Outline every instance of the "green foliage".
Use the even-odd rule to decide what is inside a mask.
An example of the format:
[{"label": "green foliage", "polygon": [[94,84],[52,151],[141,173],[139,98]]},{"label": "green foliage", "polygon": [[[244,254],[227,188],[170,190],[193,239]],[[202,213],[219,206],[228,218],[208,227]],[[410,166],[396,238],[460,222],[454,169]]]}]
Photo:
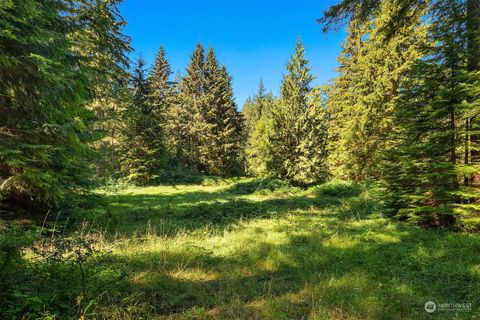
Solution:
[{"label": "green foliage", "polygon": [[[267,177],[271,175],[271,172],[269,171],[268,164],[274,161],[273,156],[270,138],[274,130],[273,123],[273,112],[278,101],[270,98],[264,106],[263,103],[260,116],[256,122],[246,127],[247,129],[251,128],[248,133],[245,152],[246,156],[248,171],[251,174],[261,177]],[[250,120],[247,115],[246,119],[248,124]],[[259,100],[261,99],[257,98],[255,99]]]},{"label": "green foliage", "polygon": [[122,33],[122,29],[127,25],[121,16],[118,7],[122,0],[104,0],[100,1],[82,0],[76,0],[74,10],[78,17],[76,23],[82,26],[82,30],[78,30],[70,35],[73,51],[83,58],[82,62],[89,81],[89,100],[86,106],[95,116],[88,121],[90,133],[94,140],[91,144],[96,152],[93,161],[96,171],[96,177],[104,180],[118,177],[119,165],[117,150],[122,123],[121,113],[130,100],[128,96],[129,62],[127,55],[132,49],[130,45],[130,39]]},{"label": "green foliage", "polygon": [[354,180],[377,179],[381,176],[380,163],[381,155],[390,142],[391,135],[395,130],[396,125],[392,115],[399,92],[400,80],[409,69],[414,61],[420,58],[419,46],[424,42],[424,28],[419,27],[421,11],[413,11],[410,23],[398,28],[394,35],[388,35],[384,30],[391,22],[392,16],[402,4],[392,1],[383,1],[378,10],[373,12],[368,23],[354,17],[349,24],[349,32],[340,57],[339,75],[330,91],[328,106],[331,114],[329,151],[330,149],[329,164],[335,177]]},{"label": "green foliage", "polygon": [[[426,300],[475,302],[480,290],[475,284],[478,271],[480,240],[474,235],[427,230],[385,218],[374,188],[349,182],[334,181],[304,190],[279,186],[274,191],[238,192],[243,187],[260,181],[250,178],[221,180],[207,185],[185,185],[150,187],[132,187],[114,192],[107,192],[85,199],[86,207],[71,213],[79,222],[88,217],[92,229],[108,230],[102,242],[113,250],[111,254],[91,256],[84,265],[88,271],[87,298],[82,298],[80,273],[77,266],[66,263],[55,263],[45,266],[37,256],[30,256],[24,269],[17,268],[10,287],[16,294],[0,301],[2,318],[39,318],[46,316],[69,319],[79,317],[137,319],[173,318],[268,319],[334,318],[341,314],[343,318],[380,319],[430,319],[423,307]],[[448,311],[448,318],[477,318],[480,312],[473,307],[471,311]]]},{"label": "green foliage", "polygon": [[210,49],[206,57],[202,46],[198,44],[192,56],[190,64],[187,69],[187,75],[181,79],[178,91],[167,118],[167,136],[168,146],[177,166],[193,169],[200,173],[205,173],[223,176],[231,176],[242,173],[243,169],[242,158],[242,129],[243,125],[242,120],[234,102],[230,76],[228,74],[226,68],[219,64],[212,49]]},{"label": "green foliage", "polygon": [[308,62],[304,56],[304,49],[299,39],[296,46],[294,55],[287,65],[287,74],[283,77],[281,92],[281,98],[275,101],[270,97],[265,97],[261,85],[254,102],[250,104],[245,112],[248,126],[246,153],[250,171],[259,176],[282,178],[303,186],[324,181],[328,175],[326,163],[327,124],[328,120],[320,89],[316,88],[312,89],[310,85],[313,77],[309,72]]},{"label": "green foliage", "polygon": [[77,231],[56,231],[55,226],[44,225],[41,230],[37,228],[28,230],[13,223],[6,229],[0,230],[0,317],[5,318],[48,319],[66,318],[71,310],[71,317],[75,314],[85,315],[89,305],[88,288],[93,285],[89,280],[96,272],[94,263],[89,261],[98,258],[100,252],[106,252],[102,240],[102,235],[91,231],[84,225]]},{"label": "green foliage", "polygon": [[5,274],[8,273],[8,269],[14,270],[24,254],[24,250],[30,246],[31,246],[38,236],[37,230],[26,231],[21,227],[15,223],[0,230],[0,274],[2,282],[7,281]]},{"label": "green foliage", "polygon": [[[112,51],[123,53],[123,46],[113,50],[109,45],[118,45],[106,39],[121,37],[119,30],[121,23],[116,27],[111,26],[112,21],[117,19],[116,10],[117,1],[44,1],[28,0],[2,2],[0,9],[0,41],[2,49],[0,53],[0,71],[2,75],[0,83],[0,186],[3,202],[37,210],[46,207],[58,206],[90,184],[91,173],[89,161],[94,157],[88,144],[96,139],[89,126],[95,121],[94,115],[86,106],[94,97],[95,88],[105,77],[100,75],[109,67],[124,56],[104,56]],[[100,56],[112,62],[108,65],[96,64]],[[98,55],[89,51],[94,46]],[[96,46],[103,40],[101,49]]]},{"label": "green foliage", "polygon": [[84,266],[88,259],[94,255],[100,253],[101,251],[96,244],[96,240],[88,230],[85,222],[79,231],[66,235],[63,233],[57,232],[53,232],[51,236],[47,238],[43,238],[36,242],[33,251],[36,255],[48,265],[61,263],[66,264],[71,264],[79,267],[82,283],[81,281],[83,295],[86,295],[86,274],[84,268]]},{"label": "green foliage", "polygon": [[86,99],[86,76],[80,72],[81,63],[78,57],[71,58],[72,54],[67,36],[73,26],[70,21],[61,17],[62,14],[71,14],[71,9],[56,1],[45,1],[42,6],[36,1],[23,1],[19,3],[8,2],[0,7],[0,21],[2,50],[0,54],[0,71],[2,78],[0,85],[0,187],[7,201],[14,201],[24,206],[38,204],[52,206],[57,205],[65,199],[67,193],[83,181],[87,172],[85,158],[88,151],[84,143],[86,110],[82,106]]},{"label": "green foliage", "polygon": [[[164,137],[161,128],[161,107],[158,95],[162,88],[157,86],[153,87],[153,83],[154,79],[152,77],[152,86],[149,86],[145,69],[145,64],[144,60],[140,58],[137,63],[132,76],[132,102],[128,105],[123,114],[124,125],[121,144],[119,149],[121,161],[121,168],[127,179],[130,182],[141,184],[150,183],[158,179],[161,170],[165,161],[165,156]],[[164,72],[168,75],[168,70],[162,70],[154,69],[153,77],[158,76],[158,73]],[[163,51],[160,51],[158,59],[162,59]],[[168,68],[165,64],[156,67]],[[157,95],[152,97],[153,93]]]},{"label": "green foliage", "polygon": [[402,90],[395,114],[399,129],[394,150],[387,150],[386,181],[390,206],[397,209],[397,216],[426,225],[439,226],[452,226],[470,229],[478,229],[478,220],[470,219],[470,225],[462,224],[462,219],[471,218],[478,214],[478,190],[475,184],[475,176],[480,169],[477,163],[472,162],[472,151],[478,149],[478,142],[474,139],[476,120],[472,120],[479,112],[478,103],[480,95],[470,84],[478,83],[478,72],[468,70],[468,44],[465,3],[461,1],[448,1],[431,7],[432,23],[429,27],[429,37],[431,41],[423,50],[424,59],[418,60],[403,84]]},{"label": "green foliage", "polygon": [[318,195],[319,196],[342,197],[352,197],[357,196],[361,194],[363,190],[362,185],[344,181],[338,180],[331,180],[331,181],[313,188]]},{"label": "green foliage", "polygon": [[270,93],[266,93],[265,88],[262,81],[260,81],[257,93],[253,98],[248,98],[242,110],[242,114],[244,119],[245,127],[245,132],[248,140],[250,139],[253,132],[255,128],[256,124],[260,119],[262,117],[263,111],[270,107],[273,102],[273,95]]}]

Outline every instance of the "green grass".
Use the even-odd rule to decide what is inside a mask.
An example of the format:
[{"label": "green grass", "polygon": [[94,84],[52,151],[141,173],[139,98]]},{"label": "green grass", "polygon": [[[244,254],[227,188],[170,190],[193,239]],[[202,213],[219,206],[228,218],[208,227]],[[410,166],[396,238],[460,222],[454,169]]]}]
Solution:
[{"label": "green grass", "polygon": [[[123,319],[439,319],[480,319],[480,238],[476,235],[427,230],[385,218],[371,190],[347,183],[333,182],[305,190],[249,179],[217,180],[202,184],[119,189],[99,192],[70,213],[69,224],[77,224],[85,219],[89,221],[89,226],[99,234],[98,241],[112,252],[94,257],[87,262],[87,295],[82,297],[76,269],[55,267],[48,277],[29,277],[27,282],[33,283],[42,302],[36,314],[56,313],[68,317]],[[429,300],[439,303],[472,303],[472,311],[438,311],[432,315],[425,312],[424,303]],[[40,266],[31,259],[32,269]],[[20,312],[35,314],[24,307]]]}]

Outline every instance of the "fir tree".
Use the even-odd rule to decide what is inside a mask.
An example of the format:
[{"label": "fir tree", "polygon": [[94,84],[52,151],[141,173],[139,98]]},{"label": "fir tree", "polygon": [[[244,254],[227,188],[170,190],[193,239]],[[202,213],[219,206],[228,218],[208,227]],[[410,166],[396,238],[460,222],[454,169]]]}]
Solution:
[{"label": "fir tree", "polygon": [[150,88],[148,84],[144,60],[139,57],[132,76],[132,102],[127,108],[124,113],[124,123],[125,127],[123,133],[121,149],[121,167],[128,180],[135,183],[144,184],[153,181],[157,179],[165,159],[163,140],[160,120],[158,114],[154,108],[155,105],[150,104]]},{"label": "fir tree", "polygon": [[166,146],[167,141],[166,134],[166,130],[167,118],[174,100],[175,90],[175,83],[170,82],[170,77],[172,73],[170,66],[166,58],[164,48],[160,47],[156,57],[155,62],[150,73],[149,74],[147,82],[148,88],[148,96],[147,103],[148,103],[155,120],[155,131],[159,138],[158,139],[162,141],[158,151],[163,153],[162,157],[162,163],[166,164],[170,157],[167,153]]},{"label": "fir tree", "polygon": [[405,24],[392,35],[385,34],[386,27],[390,22],[392,16],[398,9],[394,1],[384,1],[369,25],[363,25],[355,19],[350,22],[349,33],[341,59],[340,76],[336,81],[333,88],[329,103],[332,115],[331,135],[334,139],[331,144],[330,166],[334,168],[336,176],[355,180],[376,179],[380,177],[380,170],[379,166],[381,155],[389,140],[389,135],[395,130],[395,126],[392,115],[398,94],[399,83],[402,76],[420,56],[418,48],[423,38],[423,29],[418,27],[420,18],[420,12],[410,25]]},{"label": "fir tree", "polygon": [[217,143],[221,146],[221,151],[218,157],[218,166],[220,175],[227,176],[232,176],[244,173],[243,166],[244,168],[242,154],[244,140],[242,136],[244,123],[240,113],[238,111],[233,96],[233,90],[231,82],[231,78],[224,66],[220,69],[219,86],[221,88],[220,93],[219,105],[216,109],[218,126],[217,133],[219,138]]},{"label": "fir tree", "polygon": [[247,167],[246,169],[250,174],[263,176],[268,175],[266,167],[266,163],[270,161],[267,150],[266,138],[268,138],[267,128],[271,118],[271,112],[274,106],[274,99],[272,93],[266,93],[262,80],[260,82],[256,95],[252,98],[248,98],[243,108],[242,113],[244,121],[245,156],[247,160],[246,163]]},{"label": "fir tree", "polygon": [[88,90],[87,73],[82,62],[82,57],[72,50],[73,45],[69,36],[76,32],[82,32],[82,27],[74,22],[75,11],[75,4],[47,0],[40,2],[32,0],[24,1],[3,1],[0,5],[0,41],[1,45],[0,58],[0,201],[15,202],[20,205],[38,209],[44,206],[57,206],[88,183],[89,171],[86,160],[90,152],[86,142],[89,137],[86,119],[92,117],[84,107],[88,99]]},{"label": "fir tree", "polygon": [[204,79],[205,54],[203,46],[199,43],[193,53],[188,67],[186,76],[183,77],[179,85],[179,93],[176,97],[174,106],[169,114],[169,144],[172,151],[176,156],[181,167],[191,168],[201,172],[206,169],[200,160],[200,151],[199,149],[202,133],[205,132],[202,110],[205,110]]},{"label": "fir tree", "polygon": [[210,173],[225,176],[233,175],[241,170],[240,162],[242,137],[242,124],[233,97],[233,93],[231,85],[231,78],[228,74],[226,68],[219,65],[213,49],[210,49],[207,55],[204,72],[204,83],[205,103],[201,112],[202,124],[201,135],[202,139],[200,147],[200,152],[204,165]]},{"label": "fir tree", "polygon": [[340,178],[352,178],[359,170],[352,166],[352,162],[354,149],[351,144],[356,142],[352,129],[355,127],[357,114],[353,107],[357,103],[358,96],[356,93],[360,80],[360,66],[359,61],[362,54],[364,40],[362,39],[365,33],[364,29],[358,19],[354,19],[349,22],[347,39],[343,45],[343,49],[341,54],[338,59],[340,65],[337,71],[339,75],[336,79],[330,91],[328,102],[328,109],[331,116],[331,123],[329,127],[329,149],[328,164],[333,175]]},{"label": "fir tree", "polygon": [[68,35],[72,43],[72,49],[77,55],[82,57],[81,61],[84,71],[88,72],[89,90],[89,101],[86,107],[93,112],[94,117],[89,120],[89,127],[94,140],[93,145],[96,151],[94,161],[98,177],[112,177],[118,170],[118,162],[116,158],[118,139],[121,126],[121,112],[125,107],[128,99],[129,60],[126,53],[131,52],[130,39],[121,32],[126,23],[121,16],[118,7],[121,2],[120,0],[105,0],[101,1],[85,0],[74,0],[75,5],[72,9],[73,16],[69,16],[82,28]]},{"label": "fir tree", "polygon": [[166,58],[164,48],[160,47],[156,57],[155,62],[148,77],[148,87],[149,91],[148,102],[153,111],[157,114],[158,117],[162,118],[167,111],[173,91],[172,84],[169,79],[172,73],[170,66]]},{"label": "fir tree", "polygon": [[300,124],[301,138],[297,148],[297,152],[298,156],[292,169],[294,173],[293,178],[296,183],[307,185],[317,184],[325,181],[330,175],[329,168],[327,163],[328,153],[328,143],[329,139],[328,135],[329,115],[327,111],[325,90],[315,86],[308,96],[308,104],[307,109],[300,119]]},{"label": "fir tree", "polygon": [[246,111],[247,119],[251,128],[248,137],[246,149],[249,171],[255,175],[276,177],[290,180],[291,182],[304,185],[318,183],[327,177],[327,166],[326,161],[327,125],[328,119],[325,107],[318,88],[312,88],[311,83],[313,79],[308,62],[304,55],[304,49],[300,39],[296,45],[294,54],[287,65],[287,73],[283,78],[280,99],[274,101],[271,95],[265,95],[262,83],[257,95]]},{"label": "fir tree", "polygon": [[274,110],[273,115],[273,124],[274,130],[271,139],[271,149],[273,153],[273,160],[267,166],[274,176],[295,181],[297,173],[295,165],[300,156],[298,148],[301,142],[303,133],[302,130],[301,120],[308,108],[309,96],[312,90],[311,83],[314,78],[309,72],[311,68],[308,65],[308,61],[304,55],[304,49],[300,39],[296,45],[294,54],[286,67],[288,72],[284,76],[282,81],[280,102]]},{"label": "fir tree", "polygon": [[245,122],[245,130],[248,136],[253,131],[256,122],[260,119],[262,112],[266,107],[266,105],[271,104],[273,100],[272,94],[266,92],[264,85],[262,80],[260,80],[258,89],[256,95],[252,98],[248,98],[243,107],[242,112]]},{"label": "fir tree", "polygon": [[246,151],[245,151],[248,173],[249,173],[255,176],[264,177],[269,177],[273,175],[269,167],[269,165],[275,161],[271,140],[274,133],[273,113],[279,102],[275,98],[270,103],[266,104],[262,110],[260,117],[255,123],[250,134],[246,144]]},{"label": "fir tree", "polygon": [[403,84],[402,91],[395,114],[399,127],[395,149],[391,148],[386,168],[385,180],[389,191],[388,198],[390,206],[396,209],[397,216],[426,225],[453,225],[470,228],[479,226],[478,219],[475,215],[479,208],[477,191],[469,182],[479,169],[477,165],[468,160],[468,149],[476,147],[467,143],[471,127],[466,125],[479,110],[479,94],[478,87],[471,86],[478,74],[474,71],[470,71],[468,65],[468,32],[466,27],[467,13],[465,2],[456,0],[450,0],[435,4],[429,13],[433,20],[429,30],[430,45],[424,48],[423,59],[419,59]]},{"label": "fir tree", "polygon": [[231,79],[225,67],[219,65],[212,48],[205,57],[203,46],[198,44],[192,56],[191,62],[187,70],[187,74],[181,81],[178,93],[175,98],[175,102],[169,114],[167,127],[169,128],[168,146],[176,156],[181,166],[201,172],[225,176],[229,176],[242,171],[242,121],[235,104],[231,84]]}]

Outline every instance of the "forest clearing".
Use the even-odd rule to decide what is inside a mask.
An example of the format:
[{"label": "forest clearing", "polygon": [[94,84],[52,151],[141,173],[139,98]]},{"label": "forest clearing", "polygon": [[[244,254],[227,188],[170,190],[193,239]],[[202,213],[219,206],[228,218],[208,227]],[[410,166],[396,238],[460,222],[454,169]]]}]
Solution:
[{"label": "forest clearing", "polygon": [[[425,229],[392,220],[384,216],[373,189],[347,183],[333,182],[304,190],[279,183],[247,179],[218,180],[206,177],[203,183],[154,187],[139,187],[101,191],[68,215],[79,221],[89,220],[88,224],[72,230],[73,234],[83,232],[93,239],[99,251],[96,256],[85,260],[86,287],[83,294],[80,272],[76,265],[52,264],[36,259],[28,260],[26,275],[18,277],[13,270],[9,281],[48,302],[48,310],[73,318],[138,319],[429,319],[431,315],[424,311],[425,302],[468,301],[474,305],[480,294],[478,278],[480,273],[480,240],[477,235],[459,234]],[[436,319],[451,319],[474,318],[480,315],[478,309],[437,312]],[[35,300],[23,300],[17,295],[15,303],[35,311]],[[40,271],[58,275],[47,283]]]},{"label": "forest clearing", "polygon": [[259,1],[165,0],[0,0],[0,319],[380,319],[480,319],[480,0],[265,0]]}]

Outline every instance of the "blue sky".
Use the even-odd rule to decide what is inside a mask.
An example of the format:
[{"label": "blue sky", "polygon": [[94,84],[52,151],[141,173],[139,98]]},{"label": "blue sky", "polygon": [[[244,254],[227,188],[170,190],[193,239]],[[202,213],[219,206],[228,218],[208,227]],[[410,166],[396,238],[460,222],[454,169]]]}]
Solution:
[{"label": "blue sky", "polygon": [[219,61],[226,66],[233,79],[233,84],[236,101],[240,110],[247,97],[255,93],[261,78],[267,89],[277,95],[279,91],[282,75],[285,71],[285,64],[293,53],[294,45],[298,37],[302,38],[313,73],[317,78],[314,84],[324,84],[334,77],[337,64],[336,58],[341,49],[340,45],[345,36],[344,31],[336,32],[322,33],[320,25],[315,20],[320,17],[324,9],[337,1],[331,0],[302,1],[282,0],[265,0],[261,1],[247,0],[182,0],[178,1],[166,0],[125,0],[120,9],[123,17],[128,23],[125,33],[131,37],[134,51],[131,56],[135,58],[141,55],[151,64],[160,45],[164,46],[170,63],[174,72],[179,71],[184,74],[192,52],[197,42],[201,42],[206,48],[212,46],[215,50]]}]

